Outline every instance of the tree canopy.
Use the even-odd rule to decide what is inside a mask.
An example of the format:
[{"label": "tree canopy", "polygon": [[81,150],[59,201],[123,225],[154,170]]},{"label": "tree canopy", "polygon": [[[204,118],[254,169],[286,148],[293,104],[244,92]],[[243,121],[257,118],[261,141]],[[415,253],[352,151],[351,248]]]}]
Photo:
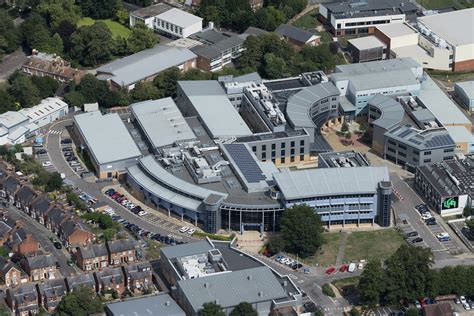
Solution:
[{"label": "tree canopy", "polygon": [[199,316],[225,316],[225,312],[223,310],[222,306],[213,302],[203,303],[203,307],[198,313]]},{"label": "tree canopy", "polygon": [[252,307],[252,305],[247,302],[241,302],[231,311],[230,316],[258,316],[258,312]]},{"label": "tree canopy", "polygon": [[130,36],[127,41],[127,47],[130,53],[136,53],[142,50],[146,49],[151,48],[158,43],[158,37],[154,34],[155,33],[142,23],[137,23],[133,28]]},{"label": "tree canopy", "polygon": [[87,287],[83,287],[78,289],[77,289],[72,292],[65,295],[60,302],[56,310],[54,315],[59,316],[68,316],[72,315],[79,316],[87,316],[91,314],[103,312],[103,305],[99,297],[95,294],[93,290]]}]

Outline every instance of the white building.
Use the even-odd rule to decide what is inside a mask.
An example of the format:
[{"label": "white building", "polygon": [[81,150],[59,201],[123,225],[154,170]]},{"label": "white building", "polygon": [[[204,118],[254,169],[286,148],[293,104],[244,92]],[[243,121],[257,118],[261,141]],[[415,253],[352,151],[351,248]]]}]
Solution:
[{"label": "white building", "polygon": [[21,113],[28,118],[30,123],[34,123],[40,128],[51,123],[56,120],[60,119],[68,114],[68,104],[58,98],[50,97],[42,100],[40,104],[31,108],[25,108],[19,111]]}]

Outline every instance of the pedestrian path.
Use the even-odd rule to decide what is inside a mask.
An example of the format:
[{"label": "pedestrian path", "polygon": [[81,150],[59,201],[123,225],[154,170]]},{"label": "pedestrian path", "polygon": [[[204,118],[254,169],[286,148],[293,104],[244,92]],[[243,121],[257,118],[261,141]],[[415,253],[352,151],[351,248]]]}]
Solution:
[{"label": "pedestrian path", "polygon": [[342,237],[340,241],[337,255],[336,260],[336,265],[338,265],[342,264],[342,261],[344,257],[345,246],[346,246],[348,238],[350,233],[345,232],[345,233],[342,234]]},{"label": "pedestrian path", "polygon": [[62,130],[51,130],[48,132],[49,134],[58,135],[62,133]]}]

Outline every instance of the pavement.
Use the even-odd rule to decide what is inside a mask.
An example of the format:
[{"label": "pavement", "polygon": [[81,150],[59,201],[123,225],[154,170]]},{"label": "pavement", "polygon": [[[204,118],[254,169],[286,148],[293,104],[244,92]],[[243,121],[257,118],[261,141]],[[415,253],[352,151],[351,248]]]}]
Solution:
[{"label": "pavement", "polygon": [[26,55],[20,47],[19,49],[18,49],[14,52],[8,55],[4,56],[1,63],[0,64],[0,82],[6,80],[12,73],[21,68],[22,64],[25,62],[27,58]]}]

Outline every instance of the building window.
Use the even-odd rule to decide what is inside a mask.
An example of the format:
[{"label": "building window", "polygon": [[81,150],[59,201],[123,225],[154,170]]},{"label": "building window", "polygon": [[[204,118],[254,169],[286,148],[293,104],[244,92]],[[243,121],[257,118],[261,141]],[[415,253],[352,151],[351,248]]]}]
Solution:
[{"label": "building window", "polygon": [[300,161],[304,161],[304,155],[300,155]]},{"label": "building window", "polygon": [[271,149],[274,150],[275,150],[276,146],[276,144],[271,144]]},{"label": "building window", "polygon": [[271,157],[274,158],[275,158],[276,154],[276,152],[274,151],[271,152]]},{"label": "building window", "polygon": [[423,154],[424,156],[431,155],[431,151],[425,151]]},{"label": "building window", "polygon": [[290,155],[294,155],[295,154],[295,150],[296,149],[292,148],[290,150]]},{"label": "building window", "polygon": [[398,147],[404,150],[408,149],[407,148],[407,147],[401,144],[399,144]]},{"label": "building window", "polygon": [[295,162],[295,157],[293,156],[291,157],[290,158],[290,162]]},{"label": "building window", "polygon": [[282,150],[281,151],[281,156],[285,156],[286,153],[284,149]]},{"label": "building window", "polygon": [[305,142],[304,140],[300,140],[300,146],[304,146]]},{"label": "building window", "polygon": [[300,147],[300,154],[304,154],[305,151],[303,147]]},{"label": "building window", "polygon": [[286,143],[282,142],[284,143],[281,143],[281,147],[282,149],[286,147]]},{"label": "building window", "polygon": [[413,150],[413,154],[418,156],[419,155],[419,151],[417,150]]},{"label": "building window", "polygon": [[447,153],[452,152],[455,150],[452,148],[446,148],[448,149],[444,149],[444,153]]},{"label": "building window", "polygon": [[256,146],[252,146],[252,151],[255,153],[257,151],[257,147]]},{"label": "building window", "polygon": [[290,146],[291,147],[295,147],[295,141],[291,141]]},{"label": "building window", "polygon": [[424,161],[422,162],[426,163],[430,163],[431,161],[431,159],[424,159]]},{"label": "building window", "polygon": [[266,159],[266,152],[262,152],[262,159]]},{"label": "building window", "polygon": [[266,151],[266,145],[262,145],[262,151]]},{"label": "building window", "polygon": [[281,163],[284,164],[285,164],[285,157],[282,157],[280,160]]},{"label": "building window", "polygon": [[406,157],[406,154],[402,152],[399,152],[399,156],[404,157]]},{"label": "building window", "polygon": [[447,156],[442,159],[444,160],[453,160],[453,156]]}]

